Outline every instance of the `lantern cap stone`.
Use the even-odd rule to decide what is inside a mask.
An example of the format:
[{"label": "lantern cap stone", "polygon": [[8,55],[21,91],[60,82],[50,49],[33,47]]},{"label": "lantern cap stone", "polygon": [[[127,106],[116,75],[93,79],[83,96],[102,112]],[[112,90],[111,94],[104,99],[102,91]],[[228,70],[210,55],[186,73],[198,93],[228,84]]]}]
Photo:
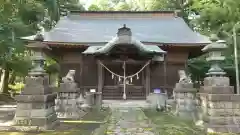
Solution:
[{"label": "lantern cap stone", "polygon": [[201,50],[204,52],[208,52],[212,51],[223,50],[227,48],[226,41],[222,40],[218,40],[206,46]]},{"label": "lantern cap stone", "polygon": [[210,40],[213,42],[215,42],[219,40],[218,36],[215,34],[211,34],[210,36]]},{"label": "lantern cap stone", "polygon": [[27,43],[26,47],[32,49],[52,49],[50,48],[49,47],[48,45],[41,42],[36,42],[28,44]]}]

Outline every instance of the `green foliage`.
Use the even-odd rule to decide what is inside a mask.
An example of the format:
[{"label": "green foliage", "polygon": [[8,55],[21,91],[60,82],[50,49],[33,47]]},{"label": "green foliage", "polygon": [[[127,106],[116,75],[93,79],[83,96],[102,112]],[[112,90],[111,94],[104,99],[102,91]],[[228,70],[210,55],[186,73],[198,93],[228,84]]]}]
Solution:
[{"label": "green foliage", "polygon": [[198,18],[196,24],[197,22],[196,27],[198,27],[198,30],[201,31],[206,34],[213,33],[219,34],[220,37],[224,35],[222,32],[226,31],[227,32],[231,31],[233,27],[233,25],[237,23],[240,19],[240,1],[232,0],[207,0],[209,1],[203,0],[193,0],[191,7],[191,10],[195,12],[196,14],[200,15],[200,18]]},{"label": "green foliage", "polygon": [[92,4],[88,9],[88,10],[93,11],[109,10],[122,11],[143,11],[162,10],[178,10],[180,15],[188,22],[189,7],[189,3],[184,3],[184,0],[183,1],[181,0],[112,0],[108,1],[104,0],[94,0]]},{"label": "green foliage", "polygon": [[79,2],[79,0],[57,0],[59,1],[59,5],[63,6],[65,8],[70,11],[73,10],[85,10],[85,9]]},{"label": "green foliage", "polygon": [[176,9],[175,8],[173,2],[176,2],[173,0],[169,0],[171,1],[165,0],[129,0],[113,0],[109,1],[103,0],[94,0],[92,5],[87,9],[92,11],[103,10],[113,10],[122,11],[120,10],[127,11],[136,11],[153,10],[164,10],[172,8]]},{"label": "green foliage", "polygon": [[[221,65],[225,71],[226,71],[228,76],[232,76],[231,78],[231,82],[235,82],[235,77],[234,79],[235,73],[234,63],[233,50],[233,27],[234,27],[236,23],[240,21],[240,1],[232,0],[192,0],[189,6],[189,10],[193,13],[200,16],[199,18],[194,19],[190,22],[194,28],[196,30],[200,32],[205,35],[216,34],[220,37],[219,38],[227,41],[228,49],[224,52],[227,57],[226,59]],[[201,81],[204,77],[204,73],[206,73],[206,70],[209,66],[205,60],[203,55],[202,57],[197,58],[189,60],[188,65],[190,72],[194,75],[193,79],[200,78]],[[240,37],[238,36],[237,35],[238,50],[240,50],[239,48],[240,44]],[[238,35],[240,29],[237,29],[237,30]]]},{"label": "green foliage", "polygon": [[100,11],[101,10],[97,5],[93,4],[89,6],[88,9],[90,11]]},{"label": "green foliage", "polygon": [[45,63],[45,69],[47,73],[52,74],[59,73],[60,69],[60,67],[58,63],[52,59],[51,58],[47,58],[46,62]]},{"label": "green foliage", "polygon": [[[37,17],[42,13],[38,12],[41,9],[38,2],[34,4],[32,0],[26,1],[21,0],[23,1],[19,1],[19,3],[15,2],[7,1],[2,2],[1,5],[2,10],[0,10],[1,17],[0,22],[1,20],[0,27],[0,34],[0,63],[2,68],[5,69],[7,68],[11,70],[19,70],[19,71],[23,70],[23,67],[26,67],[28,62],[24,58],[25,54],[24,53],[24,46],[23,42],[19,39],[21,37],[29,34],[33,32],[35,30],[29,31],[32,27],[32,23],[37,21]],[[33,18],[33,12],[37,12],[39,13],[34,16]],[[30,16],[26,16],[27,13]]]},{"label": "green foliage", "polygon": [[23,88],[24,88],[25,84],[23,82],[19,82],[17,83],[13,84],[15,85],[11,84],[8,85],[9,89],[12,89],[10,90],[14,93],[20,93]]},{"label": "green foliage", "polygon": [[[37,24],[41,23],[48,30],[55,26],[56,22],[60,19],[60,5],[62,5],[69,10],[78,10],[84,8],[78,4],[78,0],[18,0],[1,0],[0,3],[0,68],[5,70],[7,74],[4,80],[4,89],[8,89],[7,87],[9,78],[10,74],[14,73],[18,76],[26,76],[28,71],[31,67],[31,62],[29,58],[29,52],[25,50],[24,43],[20,38],[26,36],[35,34],[38,29]],[[57,72],[59,68],[55,62],[52,66],[48,65],[48,72]],[[9,80],[15,80],[14,78]],[[4,90],[5,93],[8,90]]]},{"label": "green foliage", "polygon": [[204,55],[202,56],[201,56],[197,58],[190,59],[188,62],[188,67],[187,69],[190,74],[191,72],[191,78],[194,82],[197,81],[203,81],[203,79],[206,75],[206,74],[210,67],[209,63],[206,61],[206,57],[208,56]]}]

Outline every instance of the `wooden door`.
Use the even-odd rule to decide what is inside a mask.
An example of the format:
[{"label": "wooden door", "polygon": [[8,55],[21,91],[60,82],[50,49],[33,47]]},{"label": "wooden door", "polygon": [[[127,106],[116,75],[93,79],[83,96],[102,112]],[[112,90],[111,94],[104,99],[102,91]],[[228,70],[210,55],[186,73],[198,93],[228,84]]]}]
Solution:
[{"label": "wooden door", "polygon": [[[112,76],[112,74],[108,71],[105,68],[104,71],[104,79],[103,98],[104,99],[118,100],[123,99],[123,79],[119,79],[117,76]],[[126,93],[127,99],[145,99],[146,97],[143,80],[144,80],[143,76],[143,72],[140,72],[139,74],[131,79],[127,79],[128,84],[126,86]],[[136,73],[142,68],[143,64],[135,64],[127,63],[126,66],[126,76],[132,75]],[[106,65],[111,71],[119,75],[123,76],[124,72],[122,63],[113,63],[115,64],[110,64]]]}]

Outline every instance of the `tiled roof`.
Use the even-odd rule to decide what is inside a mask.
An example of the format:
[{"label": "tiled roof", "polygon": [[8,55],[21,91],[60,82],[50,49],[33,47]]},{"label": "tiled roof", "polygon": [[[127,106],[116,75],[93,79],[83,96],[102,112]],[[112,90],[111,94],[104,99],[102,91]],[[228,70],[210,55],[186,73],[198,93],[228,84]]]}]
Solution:
[{"label": "tiled roof", "polygon": [[[141,13],[134,12],[136,15],[136,17],[132,17],[132,12],[123,12],[119,17],[120,12],[108,12],[87,12],[77,14],[75,13],[65,17],[62,17],[55,27],[50,31],[44,33],[44,41],[49,42],[56,42],[79,43],[106,43],[110,41],[116,34],[117,29],[125,24],[131,29],[134,37],[138,40],[142,42],[147,42],[169,44],[205,44],[210,43],[209,38],[193,31],[187,25],[182,18],[171,15],[162,16],[154,15],[158,12],[149,12]],[[34,35],[29,37],[25,37],[22,39],[33,40]],[[92,13],[97,13],[98,15],[90,16],[94,14]]]}]

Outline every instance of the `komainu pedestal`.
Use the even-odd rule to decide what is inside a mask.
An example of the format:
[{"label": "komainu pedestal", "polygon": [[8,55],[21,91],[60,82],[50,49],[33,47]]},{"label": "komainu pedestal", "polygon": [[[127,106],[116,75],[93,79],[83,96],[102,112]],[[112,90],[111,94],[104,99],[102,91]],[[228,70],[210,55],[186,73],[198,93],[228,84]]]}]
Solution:
[{"label": "komainu pedestal", "polygon": [[82,95],[80,94],[80,90],[81,89],[77,88],[77,84],[74,82],[65,82],[60,84],[60,89],[58,93],[58,95],[56,101],[56,110],[59,118],[73,119],[77,119],[82,117],[82,116],[87,113],[83,111],[81,107],[84,101]]},{"label": "komainu pedestal", "polygon": [[197,116],[197,111],[196,104],[197,106],[196,94],[197,90],[194,88],[192,83],[188,83],[180,82],[178,83],[177,83],[174,89],[174,96],[176,104],[176,115],[182,118],[187,119],[191,119],[195,120]]},{"label": "komainu pedestal", "polygon": [[17,130],[23,128],[29,127],[31,130],[31,128],[35,128],[43,130],[53,129],[57,124],[59,124],[56,113],[54,108],[55,104],[55,99],[57,95],[56,93],[52,93],[52,91],[50,87],[49,86],[49,80],[48,76],[41,76],[37,77],[26,77],[26,82],[25,87],[21,94],[16,96],[15,98],[17,102],[17,107],[15,116],[14,120],[15,126]]},{"label": "komainu pedestal", "polygon": [[206,77],[204,80],[204,86],[200,89],[200,93],[199,94],[201,99],[201,103],[203,111],[203,118],[205,129],[208,131],[221,132],[240,133],[240,95],[236,94],[234,94],[234,88],[231,86],[229,86],[229,78],[227,77]]}]

